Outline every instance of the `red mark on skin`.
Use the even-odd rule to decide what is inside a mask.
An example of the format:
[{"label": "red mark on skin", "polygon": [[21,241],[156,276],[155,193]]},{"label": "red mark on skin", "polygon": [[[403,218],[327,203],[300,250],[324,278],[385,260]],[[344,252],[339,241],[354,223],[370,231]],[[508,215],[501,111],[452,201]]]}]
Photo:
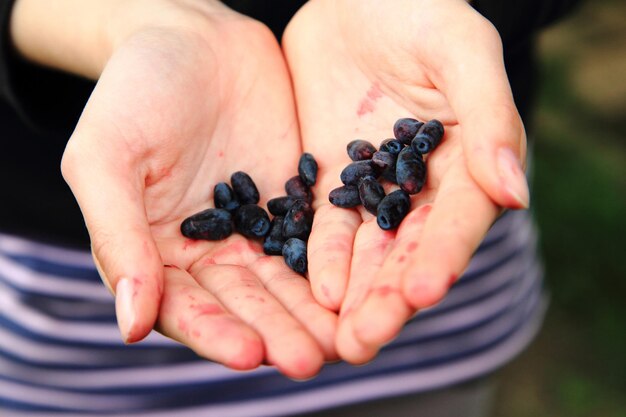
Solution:
[{"label": "red mark on skin", "polygon": [[256,253],[261,253],[262,251],[262,245],[258,242],[250,240],[247,241],[249,249]]},{"label": "red mark on skin", "polygon": [[218,157],[219,158],[225,157],[224,156],[224,152],[221,150],[220,150],[217,155]]},{"label": "red mark on skin", "polygon": [[327,285],[323,284],[322,284],[320,288],[321,288],[322,294],[328,299],[330,299],[330,290]]},{"label": "red mark on skin", "polygon": [[216,265],[216,262],[214,258],[208,258],[203,261],[203,265],[208,266],[212,265]]},{"label": "red mark on skin", "polygon": [[200,338],[201,334],[200,331],[196,330],[193,330],[192,333],[191,333],[194,338]]},{"label": "red mark on skin", "polygon": [[219,306],[215,304],[205,303],[201,304],[193,304],[188,307],[196,311],[196,315],[194,319],[203,315],[214,315],[223,313],[223,309]]},{"label": "red mark on skin", "polygon": [[377,83],[373,83],[369,90],[367,91],[366,95],[360,102],[357,109],[356,113],[359,118],[366,114],[373,112],[375,109],[375,102],[383,96],[382,91]]},{"label": "red mark on skin", "polygon": [[403,263],[406,259],[407,258],[403,255],[402,255],[398,258],[397,262],[399,263]]},{"label": "red mark on skin", "polygon": [[214,259],[218,259],[221,257],[226,257],[236,255],[241,255],[246,248],[249,248],[249,244],[245,241],[236,241],[226,246],[222,249],[218,251],[214,254]]},{"label": "red mark on skin", "polygon": [[184,320],[180,318],[179,317],[178,324],[178,329],[183,332],[186,333],[187,333],[188,329],[188,323]]},{"label": "red mark on skin", "polygon": [[397,290],[388,285],[384,285],[386,286],[382,286],[375,289],[376,294],[383,298],[387,297],[390,293],[397,292]]},{"label": "red mark on skin", "polygon": [[195,246],[198,242],[199,244],[199,240],[188,239],[187,238],[183,244],[183,245],[182,249],[185,251],[189,248]]},{"label": "red mark on skin", "polygon": [[426,219],[432,208],[432,207],[431,203],[426,205],[422,206],[417,210],[416,215],[412,216],[410,220],[410,224],[417,224],[424,223]]},{"label": "red mark on skin", "polygon": [[252,299],[256,300],[261,303],[265,303],[265,298],[258,296],[260,297],[258,297],[254,295],[250,294],[245,296],[246,299]]},{"label": "red mark on skin", "polygon": [[410,242],[407,246],[407,250],[406,248],[407,253],[410,253],[416,250],[418,246],[418,243],[414,241],[412,242]]},{"label": "red mark on skin", "polygon": [[457,275],[453,274],[452,274],[449,279],[448,284],[448,288],[449,288],[454,285],[454,284],[457,280]]}]

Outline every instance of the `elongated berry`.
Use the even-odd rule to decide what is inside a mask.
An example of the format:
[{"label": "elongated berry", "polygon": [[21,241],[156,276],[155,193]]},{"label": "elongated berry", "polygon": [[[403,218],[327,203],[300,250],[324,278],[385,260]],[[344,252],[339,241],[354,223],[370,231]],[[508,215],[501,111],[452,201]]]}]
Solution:
[{"label": "elongated berry", "polygon": [[272,219],[270,226],[270,229],[264,240],[263,247],[264,253],[268,255],[282,255],[282,248],[286,240],[282,234],[282,229],[284,218],[281,216],[277,216]]},{"label": "elongated berry", "polygon": [[361,203],[365,209],[373,215],[377,215],[377,208],[382,199],[385,197],[385,192],[381,184],[373,177],[368,176],[361,179],[358,186],[358,191]]},{"label": "elongated berry", "polygon": [[329,194],[329,201],[334,205],[338,207],[345,208],[350,208],[355,207],[361,204],[359,194],[358,187],[354,185],[346,185],[333,189]]},{"label": "elongated berry", "polygon": [[413,139],[417,133],[419,129],[424,123],[412,118],[401,118],[396,121],[393,128],[394,136],[397,139],[405,145],[410,145]]},{"label": "elongated berry", "polygon": [[365,140],[358,139],[352,141],[347,144],[347,151],[348,155],[352,161],[356,161],[365,160],[371,159],[376,149],[371,143]]},{"label": "elongated berry", "polygon": [[306,242],[297,238],[290,238],[285,243],[282,249],[282,254],[287,265],[296,272],[302,274],[306,273],[308,267],[307,250]]},{"label": "elongated berry", "polygon": [[363,160],[350,163],[349,165],[344,168],[340,175],[341,181],[346,185],[357,185],[360,179],[366,176],[371,176],[378,177],[378,168],[373,164],[371,160]]},{"label": "elongated berry", "polygon": [[295,201],[303,198],[291,196],[281,196],[268,200],[267,204],[268,210],[272,215],[277,216],[284,216]]},{"label": "elongated berry", "polygon": [[231,179],[231,184],[237,198],[242,205],[247,204],[257,204],[259,201],[259,192],[254,182],[250,176],[242,171],[239,171],[232,174]]},{"label": "elongated berry", "polygon": [[309,187],[314,186],[316,182],[318,169],[318,165],[316,161],[313,156],[309,153],[303,153],[299,159],[298,170],[299,175],[303,182]]},{"label": "elongated berry", "polygon": [[232,216],[227,210],[218,208],[210,208],[197,213],[185,219],[181,225],[181,232],[184,236],[192,239],[217,240],[224,239],[232,234]]},{"label": "elongated berry", "polygon": [[286,181],[285,186],[285,190],[287,195],[303,199],[308,202],[311,202],[313,198],[312,192],[308,186],[302,180],[299,175],[293,177]]},{"label": "elongated berry", "polygon": [[384,152],[388,152],[394,154],[399,154],[399,153],[404,147],[403,143],[396,139],[390,138],[392,139],[386,139],[382,141],[379,147],[379,150]]},{"label": "elongated berry", "polygon": [[220,182],[214,186],[214,201],[216,208],[222,208],[227,210],[233,213],[240,205],[234,192],[228,184],[224,182]]},{"label": "elongated berry", "polygon": [[414,153],[412,147],[406,146],[400,153],[396,162],[396,177],[398,185],[409,194],[415,194],[422,190],[426,178],[426,166],[422,156],[418,153]]},{"label": "elongated berry", "polygon": [[410,209],[410,199],[408,194],[402,190],[396,190],[384,197],[378,206],[377,217],[377,223],[382,230],[389,230],[397,228],[408,213]]},{"label": "elongated berry", "polygon": [[394,154],[387,151],[378,151],[374,153],[372,158],[372,162],[381,169],[385,169],[389,167],[395,167],[396,162],[397,158],[397,154]]},{"label": "elongated berry", "polygon": [[441,122],[435,119],[433,119],[424,124],[419,130],[415,137],[411,142],[411,146],[416,153],[425,154],[435,149],[440,143],[444,133],[444,128]]},{"label": "elongated berry", "polygon": [[234,219],[236,230],[244,236],[252,238],[265,236],[268,232],[270,227],[270,220],[266,211],[262,208],[254,204],[247,204],[242,206],[235,212]]},{"label": "elongated berry", "polygon": [[310,204],[303,200],[296,200],[284,217],[282,232],[283,236],[287,239],[294,237],[304,240],[307,240],[312,228],[314,212]]}]

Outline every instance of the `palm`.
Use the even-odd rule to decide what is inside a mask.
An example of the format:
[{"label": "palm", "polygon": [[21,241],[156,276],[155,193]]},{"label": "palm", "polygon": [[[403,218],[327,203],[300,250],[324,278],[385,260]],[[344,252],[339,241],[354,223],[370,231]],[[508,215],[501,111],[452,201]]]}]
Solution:
[{"label": "palm", "polygon": [[[70,145],[93,157],[90,163],[117,177],[124,184],[119,201],[131,201],[128,207],[119,208],[124,214],[143,211],[162,264],[176,267],[164,269],[162,295],[157,325],[161,332],[188,345],[202,355],[235,368],[252,368],[263,360],[276,365],[285,374],[297,377],[309,376],[320,367],[324,356],[332,356],[333,315],[315,303],[305,280],[289,270],[281,259],[264,257],[260,244],[234,235],[220,242],[192,241],[181,236],[180,225],[185,217],[211,206],[213,186],[239,170],[247,172],[256,182],[263,201],[284,194],[283,183],[295,173],[301,149],[288,75],[278,46],[270,33],[251,21],[239,18],[222,21],[219,30],[238,36],[221,36],[219,44],[205,44],[201,38],[162,39],[173,44],[167,55],[150,46],[154,36],[132,40],[113,57],[102,76],[81,120]],[[94,254],[100,264],[108,262],[107,242],[94,246]],[[154,294],[146,303],[158,303],[158,294]],[[88,226],[90,207],[84,210]],[[118,206],[100,208],[115,212]],[[93,242],[104,241],[91,233]]]},{"label": "palm", "polygon": [[[437,22],[437,8],[421,8],[417,17],[400,6],[393,9],[380,3],[367,2],[352,6],[347,2],[316,1],[308,4],[292,22],[285,39],[287,57],[293,75],[305,151],[314,153],[322,163],[317,215],[310,241],[310,272],[313,290],[320,303],[342,312],[337,342],[338,352],[349,361],[362,362],[371,359],[380,346],[393,338],[418,307],[431,305],[440,299],[454,280],[462,273],[478,243],[497,215],[498,208],[470,175],[462,141],[465,126],[452,110],[464,105],[446,92],[455,85],[446,84],[445,57],[439,50],[445,41],[435,36],[448,22]],[[345,151],[346,142],[357,138],[366,139],[376,144],[393,135],[391,128],[395,120],[402,117],[416,117],[421,120],[436,118],[444,123],[446,132],[443,143],[427,160],[428,170],[427,183],[422,192],[412,198],[412,210],[397,232],[385,232],[378,227],[373,216],[364,211],[339,209],[330,205],[326,197],[331,189],[340,185],[339,173],[349,161]],[[321,30],[315,30],[315,21],[332,22]],[[420,43],[412,43],[415,29],[419,31]],[[392,23],[394,29],[376,30]],[[431,30],[420,30],[421,24]]]}]

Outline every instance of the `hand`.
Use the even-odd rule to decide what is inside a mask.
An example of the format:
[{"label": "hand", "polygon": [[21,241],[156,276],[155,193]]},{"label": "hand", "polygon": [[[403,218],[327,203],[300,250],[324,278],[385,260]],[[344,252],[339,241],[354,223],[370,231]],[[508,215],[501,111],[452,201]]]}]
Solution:
[{"label": "hand", "polygon": [[313,376],[325,360],[334,358],[335,314],[316,304],[307,281],[290,270],[281,258],[264,256],[261,245],[236,234],[220,242],[194,241],[182,237],[179,226],[186,217],[212,205],[213,185],[228,180],[233,172],[241,170],[250,174],[258,186],[264,204],[267,199],[284,194],[283,183],[296,172],[301,149],[290,81],[279,46],[267,28],[226,8],[217,2],[191,2],[195,7],[181,7],[182,2],[147,2],[158,13],[165,6],[165,24],[147,25],[114,42],[111,55],[64,153],[62,171],[79,203],[92,241],[93,254],[104,281],[116,295],[116,309],[120,328],[127,343],[146,337],[155,324],[162,333],[189,346],[200,355],[236,369],[251,369],[265,361],[294,379]]},{"label": "hand", "polygon": [[[311,0],[292,20],[284,37],[284,48],[294,83],[304,150],[315,154],[320,164],[316,217],[309,243],[309,270],[313,292],[320,303],[331,309],[341,309],[336,347],[341,357],[353,363],[362,363],[372,359],[380,347],[397,335],[406,321],[420,309],[438,303],[465,269],[474,251],[500,211],[500,207],[519,208],[528,206],[528,190],[520,163],[525,157],[525,132],[513,102],[503,63],[501,42],[495,29],[466,3],[458,0],[396,1],[392,4],[370,0]],[[415,117],[423,121],[436,118],[444,123],[446,131],[442,144],[427,159],[427,182],[423,191],[412,198],[412,210],[397,231],[382,231],[368,212],[332,207],[326,199],[330,190],[341,185],[338,174],[349,162],[345,149],[347,142],[357,138],[371,140],[376,146],[383,139],[391,137],[394,121],[402,117]]]}]

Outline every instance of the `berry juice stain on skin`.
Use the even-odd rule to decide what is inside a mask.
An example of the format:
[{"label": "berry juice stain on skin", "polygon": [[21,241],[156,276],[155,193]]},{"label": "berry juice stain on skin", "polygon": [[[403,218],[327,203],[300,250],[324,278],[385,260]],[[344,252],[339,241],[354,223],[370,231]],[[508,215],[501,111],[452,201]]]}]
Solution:
[{"label": "berry juice stain on skin", "polygon": [[202,304],[193,304],[189,306],[189,307],[196,312],[195,318],[199,317],[203,315],[214,315],[223,313],[223,309],[219,305],[208,303],[204,303]]},{"label": "berry juice stain on skin", "polygon": [[449,279],[448,284],[448,288],[452,287],[455,283],[457,280],[457,275],[453,274],[452,274]]},{"label": "berry juice stain on skin", "polygon": [[182,332],[187,333],[188,331],[188,324],[184,319],[180,318],[178,320],[178,329]]},{"label": "berry juice stain on skin", "polygon": [[373,112],[375,109],[375,102],[383,96],[382,91],[377,83],[373,83],[369,90],[367,91],[366,95],[360,102],[357,109],[356,113],[359,118],[366,114]]},{"label": "berry juice stain on skin", "polygon": [[183,244],[182,250],[185,251],[190,248],[194,247],[194,246],[201,241],[197,240],[191,239],[186,239]]},{"label": "berry juice stain on skin", "polygon": [[397,290],[388,285],[384,285],[375,289],[375,293],[381,297],[381,298],[385,298],[386,297],[391,293],[396,291]]}]

